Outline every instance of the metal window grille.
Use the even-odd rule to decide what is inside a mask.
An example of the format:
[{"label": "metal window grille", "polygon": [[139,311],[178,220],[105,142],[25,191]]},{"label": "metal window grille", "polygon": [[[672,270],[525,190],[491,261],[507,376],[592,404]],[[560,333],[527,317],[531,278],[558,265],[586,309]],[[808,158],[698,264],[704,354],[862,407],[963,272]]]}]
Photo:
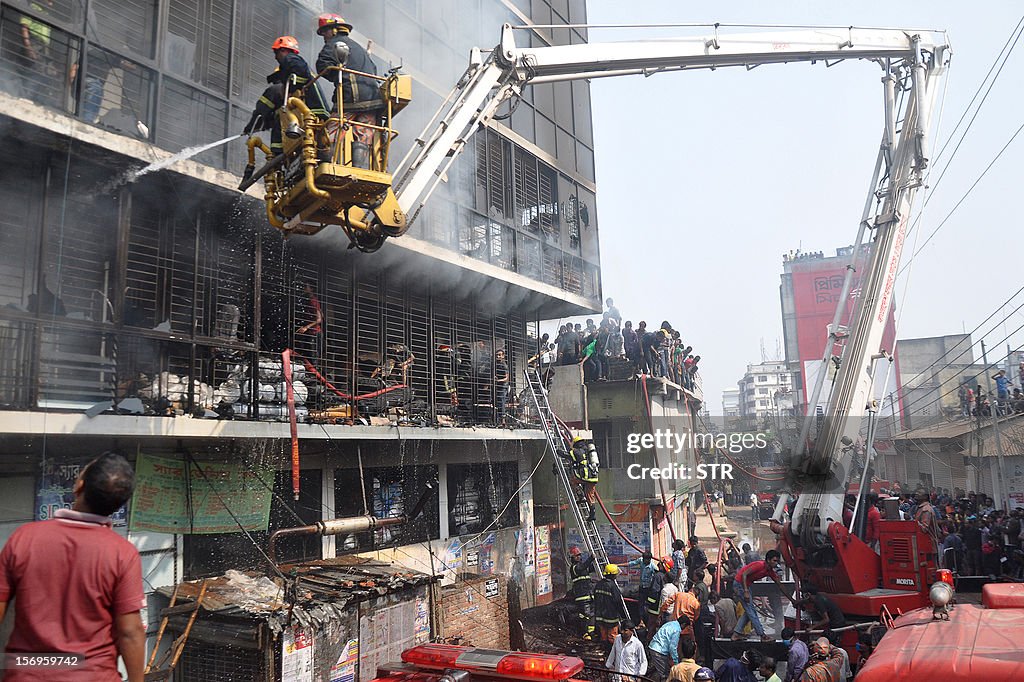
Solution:
[{"label": "metal window grille", "polygon": [[246,102],[255,102],[266,85],[265,77],[275,69],[276,63],[272,53],[269,48],[275,38],[288,33],[288,9],[286,3],[250,2],[239,2],[237,6],[234,26],[233,71],[232,95]]},{"label": "metal window grille", "polygon": [[216,91],[226,93],[228,88],[229,51],[232,21],[232,0],[168,0],[167,22],[168,34],[165,38],[164,61],[166,68],[180,77],[196,81]]},{"label": "metal window grille", "polygon": [[[212,97],[169,78],[164,78],[159,109],[160,125],[156,133],[156,143],[166,149],[177,151],[190,146],[209,142],[225,135],[228,106],[226,102]],[[225,152],[223,146],[202,153],[194,158],[198,162],[221,168],[225,166]]]},{"label": "metal window grille", "polygon": [[86,34],[89,39],[111,49],[126,50],[136,55],[148,58],[154,57],[155,35],[157,20],[157,0],[90,0],[86,29]]},{"label": "metal window grille", "polygon": [[[363,493],[370,513],[379,518],[389,518],[408,513],[425,489],[427,483],[436,479],[438,472],[437,465],[412,466],[365,467],[361,479],[359,469],[338,469],[335,473],[336,514],[340,517],[363,514]],[[431,497],[422,515],[412,522],[401,527],[380,529],[338,538],[336,542],[336,554],[340,555],[353,551],[363,551],[403,545],[439,537],[439,504],[436,495]]]},{"label": "metal window grille", "polygon": [[81,40],[40,19],[18,11],[5,5],[0,10],[0,88],[14,95],[67,112],[73,112],[75,108],[75,97],[73,71],[79,61],[81,50]]},{"label": "metal window grille", "polygon": [[447,468],[449,511],[449,528],[451,536],[477,533],[490,526],[496,528],[518,525],[518,465],[514,462],[486,462],[473,464],[449,464]]},{"label": "metal window grille", "polygon": [[88,56],[79,116],[91,123],[97,123],[134,137],[141,135],[136,126],[137,120],[152,126],[151,111],[155,80],[153,72],[140,65],[97,47],[90,47]]}]

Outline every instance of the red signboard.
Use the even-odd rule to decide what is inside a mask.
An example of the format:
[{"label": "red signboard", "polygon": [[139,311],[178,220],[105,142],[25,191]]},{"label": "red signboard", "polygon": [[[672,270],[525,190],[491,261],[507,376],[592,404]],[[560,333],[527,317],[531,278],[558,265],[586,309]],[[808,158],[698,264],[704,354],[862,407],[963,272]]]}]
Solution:
[{"label": "red signboard", "polygon": [[[816,363],[821,361],[828,332],[828,326],[832,321],[841,296],[848,261],[847,257],[803,261],[793,265],[791,270],[798,351],[801,369],[805,369],[808,362]],[[848,326],[860,293],[860,271],[854,273],[841,325]],[[892,349],[896,339],[895,322],[895,304],[889,311],[882,342],[882,349]],[[808,396],[809,371],[802,371],[804,396]]]}]

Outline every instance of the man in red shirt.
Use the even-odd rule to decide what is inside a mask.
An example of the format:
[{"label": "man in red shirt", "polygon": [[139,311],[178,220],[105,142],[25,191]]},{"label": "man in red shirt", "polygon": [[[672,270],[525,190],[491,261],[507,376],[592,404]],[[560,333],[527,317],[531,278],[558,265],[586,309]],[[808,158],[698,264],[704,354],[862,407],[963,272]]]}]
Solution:
[{"label": "man in red shirt", "polygon": [[[772,637],[766,635],[752,600],[751,583],[766,577],[772,579],[779,587],[779,578],[775,570],[781,562],[781,553],[776,550],[769,550],[766,554],[764,560],[751,562],[742,567],[736,574],[733,585],[735,596],[743,603],[744,611],[738,621],[732,637],[733,640],[743,640],[747,638],[741,633],[749,621],[757,634],[761,637],[762,641],[775,641]],[[796,604],[792,597],[787,596],[791,603]]]},{"label": "man in red shirt", "polygon": [[881,513],[878,507],[878,495],[870,492],[867,496],[867,511],[864,540],[867,545],[878,551],[877,545],[879,537],[879,524],[881,520]]},{"label": "man in red shirt", "polygon": [[[123,658],[129,682],[142,682],[145,659],[145,630],[139,614],[144,602],[140,556],[134,546],[112,530],[109,516],[122,507],[132,495],[135,475],[129,463],[119,454],[105,453],[83,468],[73,488],[74,502],[71,509],[58,509],[51,520],[29,523],[17,528],[0,553],[0,620],[12,599],[16,599],[14,628],[7,645],[7,668],[4,682],[50,679],[121,682],[117,667],[118,654]],[[85,659],[77,667],[58,670],[15,666],[20,655],[42,653],[78,654]]]}]

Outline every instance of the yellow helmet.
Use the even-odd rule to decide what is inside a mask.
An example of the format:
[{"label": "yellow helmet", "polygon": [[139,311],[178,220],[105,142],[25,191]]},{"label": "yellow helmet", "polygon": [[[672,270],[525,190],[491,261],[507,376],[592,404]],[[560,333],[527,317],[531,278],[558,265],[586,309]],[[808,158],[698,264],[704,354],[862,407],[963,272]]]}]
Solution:
[{"label": "yellow helmet", "polygon": [[573,437],[572,443],[575,444],[579,442],[583,442],[584,440],[583,438],[579,436],[574,436],[576,437]]},{"label": "yellow helmet", "polygon": [[618,566],[614,564],[607,564],[604,569],[604,576],[614,576],[618,575],[620,571]]}]

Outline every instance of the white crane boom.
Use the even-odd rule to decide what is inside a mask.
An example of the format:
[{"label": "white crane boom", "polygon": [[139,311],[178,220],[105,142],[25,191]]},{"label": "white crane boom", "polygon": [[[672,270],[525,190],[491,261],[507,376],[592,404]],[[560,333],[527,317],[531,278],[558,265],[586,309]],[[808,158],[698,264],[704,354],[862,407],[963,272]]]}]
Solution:
[{"label": "white crane boom", "polygon": [[[400,166],[395,184],[398,203],[411,223],[472,135],[492,119],[502,103],[518,95],[527,84],[674,71],[800,62],[832,64],[844,60],[871,60],[881,65],[885,122],[875,171],[860,224],[860,234],[872,232],[873,252],[861,284],[858,307],[846,335],[833,324],[823,357],[831,357],[834,344],[844,343],[840,366],[822,430],[804,467],[808,476],[795,509],[791,529],[816,544],[833,521],[842,521],[843,491],[828,487],[828,473],[847,470],[864,416],[870,412],[873,361],[884,354],[880,346],[893,295],[893,288],[915,194],[923,183],[929,160],[928,134],[932,105],[951,52],[944,32],[900,29],[816,28],[727,34],[716,27],[710,36],[642,41],[595,43],[532,48],[517,46],[513,26],[503,25],[499,46],[489,51],[473,49],[469,67]],[[840,321],[845,295],[835,316]],[[849,275],[844,294],[849,292]]]}]

